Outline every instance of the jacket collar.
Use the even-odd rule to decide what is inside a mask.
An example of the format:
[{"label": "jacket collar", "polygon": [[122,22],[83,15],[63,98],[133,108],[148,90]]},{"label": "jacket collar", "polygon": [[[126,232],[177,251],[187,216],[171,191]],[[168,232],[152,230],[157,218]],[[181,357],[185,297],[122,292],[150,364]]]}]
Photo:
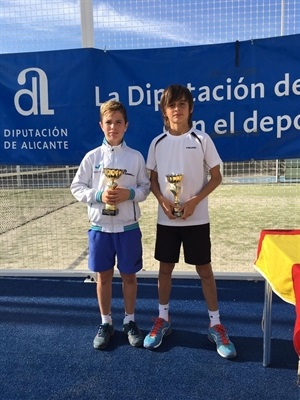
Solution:
[{"label": "jacket collar", "polygon": [[120,149],[126,146],[126,143],[123,138],[122,142],[119,145],[115,146],[111,146],[107,141],[105,137],[104,137],[103,141],[103,145],[104,145],[109,149]]}]

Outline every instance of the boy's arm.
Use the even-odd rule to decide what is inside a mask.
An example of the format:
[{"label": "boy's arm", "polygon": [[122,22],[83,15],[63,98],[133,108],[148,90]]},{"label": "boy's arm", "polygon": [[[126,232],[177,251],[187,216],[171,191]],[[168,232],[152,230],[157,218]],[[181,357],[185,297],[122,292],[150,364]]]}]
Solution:
[{"label": "boy's arm", "polygon": [[157,199],[159,202],[159,199],[162,195],[160,189],[158,181],[158,175],[156,171],[152,170],[150,172],[150,189],[154,195]]},{"label": "boy's arm", "polygon": [[222,177],[220,169],[220,165],[217,165],[210,169],[210,178],[208,182],[198,194],[196,197],[200,196],[198,203],[206,197],[212,192],[220,185],[222,181]]},{"label": "boy's arm", "polygon": [[146,168],[145,162],[142,156],[140,158],[140,165],[139,172],[137,176],[137,187],[133,190],[135,191],[134,196],[134,201],[136,202],[140,202],[145,201],[150,192],[150,182],[148,172]]},{"label": "boy's arm", "polygon": [[124,188],[119,186],[111,193],[115,195],[114,201],[117,203],[128,200],[131,200],[137,203],[146,200],[146,199],[150,192],[150,182],[144,160],[140,154],[140,159],[138,164],[138,168],[136,186],[132,187]]},{"label": "boy's arm", "polygon": [[217,188],[221,183],[222,181],[222,176],[220,170],[220,165],[217,165],[210,169],[210,179],[208,182],[202,189],[199,193],[186,202],[183,206],[183,214],[182,219],[185,219],[192,215],[198,203],[201,201]]},{"label": "boy's arm", "polygon": [[93,188],[91,184],[92,178],[92,169],[90,164],[86,158],[84,158],[81,163],[71,184],[70,189],[73,196],[79,201],[83,203],[93,203],[97,201],[96,198],[98,190],[97,188]]},{"label": "boy's arm", "polygon": [[172,213],[172,212],[174,205],[171,201],[163,196],[160,190],[160,188],[158,180],[158,175],[156,171],[152,170],[151,169],[150,178],[150,188],[152,192],[157,199],[164,212],[168,217],[170,219],[176,219],[176,218]]}]

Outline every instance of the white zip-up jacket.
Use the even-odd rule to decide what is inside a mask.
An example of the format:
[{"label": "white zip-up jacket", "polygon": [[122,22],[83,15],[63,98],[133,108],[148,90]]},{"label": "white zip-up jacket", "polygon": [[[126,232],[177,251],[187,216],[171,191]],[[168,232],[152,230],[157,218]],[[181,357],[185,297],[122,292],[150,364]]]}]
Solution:
[{"label": "white zip-up jacket", "polygon": [[[110,146],[104,138],[102,145],[87,153],[83,159],[71,184],[71,192],[76,199],[81,202],[87,204],[88,208],[88,216],[93,229],[111,233],[120,232],[132,229],[137,228],[141,212],[140,211],[139,203],[145,200],[150,192],[150,183],[145,164],[145,160],[140,152],[127,146],[124,140],[119,146]],[[101,195],[106,188],[109,181],[104,174],[103,168],[115,168],[127,170],[117,181],[118,186],[130,189],[130,199],[117,205],[119,211],[116,216],[101,215],[105,204],[101,202]]]}]

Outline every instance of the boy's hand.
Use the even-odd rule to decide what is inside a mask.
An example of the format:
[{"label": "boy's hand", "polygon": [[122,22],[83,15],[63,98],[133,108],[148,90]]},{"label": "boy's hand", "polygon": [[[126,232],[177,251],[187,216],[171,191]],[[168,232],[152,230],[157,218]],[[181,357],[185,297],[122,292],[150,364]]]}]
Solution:
[{"label": "boy's hand", "polygon": [[186,219],[190,216],[193,215],[196,205],[197,207],[198,202],[196,198],[192,198],[182,205],[181,210],[183,213],[181,219],[185,220]]},{"label": "boy's hand", "polygon": [[130,195],[130,193],[129,189],[117,186],[115,189],[109,189],[103,192],[102,197],[102,202],[111,205],[115,205],[120,203],[129,199]]},{"label": "boy's hand", "polygon": [[161,196],[159,200],[159,204],[160,204],[164,212],[170,220],[171,219],[176,219],[177,217],[172,214],[174,206],[174,203],[168,199],[162,196]]}]

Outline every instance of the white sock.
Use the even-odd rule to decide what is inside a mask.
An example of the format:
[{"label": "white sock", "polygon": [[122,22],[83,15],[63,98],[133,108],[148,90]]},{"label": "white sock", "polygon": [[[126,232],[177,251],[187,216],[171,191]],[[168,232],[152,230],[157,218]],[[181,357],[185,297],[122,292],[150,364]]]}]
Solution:
[{"label": "white sock", "polygon": [[127,324],[131,321],[133,321],[134,323],[135,319],[135,314],[129,314],[125,313],[125,318],[124,316],[123,324]]},{"label": "white sock", "polygon": [[112,323],[112,319],[111,314],[106,315],[102,315],[101,313],[102,324],[103,324],[107,323],[111,325]]},{"label": "white sock", "polygon": [[209,317],[210,321],[210,327],[212,327],[216,325],[220,324],[220,319],[219,310],[215,311],[212,311],[208,310]]},{"label": "white sock", "polygon": [[163,305],[159,304],[159,318],[163,318],[165,321],[169,321],[169,303],[165,305]]}]

